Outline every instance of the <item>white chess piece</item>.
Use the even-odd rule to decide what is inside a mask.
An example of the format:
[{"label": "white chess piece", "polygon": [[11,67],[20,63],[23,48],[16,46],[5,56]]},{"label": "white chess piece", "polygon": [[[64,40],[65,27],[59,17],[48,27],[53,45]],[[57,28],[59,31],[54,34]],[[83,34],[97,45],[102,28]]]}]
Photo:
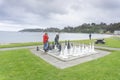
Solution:
[{"label": "white chess piece", "polygon": [[92,52],[93,54],[96,53],[95,50],[94,43],[92,43]]},{"label": "white chess piece", "polygon": [[70,49],[70,51],[69,55],[72,55],[73,53],[73,45]]},{"label": "white chess piece", "polygon": [[78,49],[75,45],[74,50],[74,52],[73,56],[78,56]]},{"label": "white chess piece", "polygon": [[68,57],[67,53],[68,55],[67,45],[63,51],[61,49],[61,52],[60,57],[64,58],[68,58]]}]

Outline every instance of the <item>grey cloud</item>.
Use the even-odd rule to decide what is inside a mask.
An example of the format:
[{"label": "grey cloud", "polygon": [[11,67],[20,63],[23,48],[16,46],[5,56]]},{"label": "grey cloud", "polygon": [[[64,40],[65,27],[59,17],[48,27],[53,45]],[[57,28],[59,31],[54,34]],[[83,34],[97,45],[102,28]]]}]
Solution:
[{"label": "grey cloud", "polygon": [[[71,0],[66,0],[66,1],[62,0],[4,0],[4,2],[0,7],[1,11],[0,12],[0,14],[4,16],[0,16],[2,18],[0,19],[5,19],[10,20],[10,19],[15,21],[18,22],[24,23],[25,18],[28,18],[27,14],[28,15],[29,13],[33,14],[32,17],[33,15],[36,16],[37,14],[38,19],[43,19],[45,18],[46,20],[50,18],[49,17],[51,13],[54,14],[67,14],[68,12],[67,10],[72,3],[72,2],[73,1]],[[67,4],[68,2],[68,1],[71,2],[71,3]]]},{"label": "grey cloud", "polygon": [[12,7],[10,8],[15,7],[21,7],[25,8],[26,11],[31,12],[37,14],[46,16],[51,13],[56,13],[63,14],[67,13],[66,7],[67,9],[67,4],[62,2],[64,0],[59,1],[61,0],[18,0],[20,1],[16,0],[6,0],[6,2],[5,2],[7,6]]},{"label": "grey cloud", "polygon": [[120,1],[118,0],[97,0],[93,2],[94,7],[100,8],[104,10],[110,10],[119,9],[120,7]]},{"label": "grey cloud", "polygon": [[[27,24],[43,26],[49,27],[52,26],[57,26],[62,25],[63,27],[70,24],[71,25],[79,25],[83,23],[84,22],[102,22],[103,20],[107,22],[119,21],[120,19],[117,18],[119,18],[120,10],[119,12],[120,6],[120,1],[118,0],[0,0],[0,22],[5,21],[11,21],[16,24]],[[102,18],[99,18],[100,17]]]},{"label": "grey cloud", "polygon": [[6,6],[7,5],[10,7],[17,7],[15,6],[19,7],[17,6],[22,7],[24,7],[27,11],[40,14],[40,15],[45,14],[47,15],[51,13],[68,14],[66,13],[68,13],[68,9],[72,6],[70,5],[74,5],[74,3],[77,3],[75,2],[79,0],[73,1],[75,0],[19,0],[21,1],[15,0],[6,0],[5,4],[6,2]]}]

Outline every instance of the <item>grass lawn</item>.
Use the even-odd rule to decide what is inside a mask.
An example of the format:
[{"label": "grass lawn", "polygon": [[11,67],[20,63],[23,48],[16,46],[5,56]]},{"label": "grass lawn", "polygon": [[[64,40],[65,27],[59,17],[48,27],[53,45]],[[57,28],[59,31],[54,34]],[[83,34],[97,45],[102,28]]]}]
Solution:
[{"label": "grass lawn", "polygon": [[42,45],[42,42],[29,42],[27,43],[13,43],[4,45],[0,45],[0,48],[6,48],[19,47],[29,46]]},{"label": "grass lawn", "polygon": [[[107,43],[103,44],[94,44],[97,46],[102,46],[116,48],[120,48],[120,37],[111,37],[109,38],[105,38],[105,42]],[[77,44],[82,43],[89,44],[91,42],[95,42],[97,40],[94,39],[90,40],[76,40],[71,42],[75,42]]]},{"label": "grass lawn", "polygon": [[102,44],[97,46],[104,46],[116,48],[120,48],[120,37],[110,37],[112,38],[107,38],[105,39],[106,43],[107,44],[103,45]]},{"label": "grass lawn", "polygon": [[112,51],[112,53],[111,54],[99,59],[98,59],[72,67],[68,68],[62,70],[58,69],[44,61],[38,57],[34,55],[27,49],[20,49],[20,50],[2,51],[0,51],[0,80],[120,80],[120,51]]}]

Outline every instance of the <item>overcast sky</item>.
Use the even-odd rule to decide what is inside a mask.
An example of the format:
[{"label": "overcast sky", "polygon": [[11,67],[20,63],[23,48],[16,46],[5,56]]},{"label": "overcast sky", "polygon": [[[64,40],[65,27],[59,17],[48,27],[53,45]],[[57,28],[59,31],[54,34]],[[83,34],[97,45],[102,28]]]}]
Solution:
[{"label": "overcast sky", "polygon": [[0,0],[0,30],[7,31],[17,31],[26,28],[44,28],[53,27],[62,28],[66,26],[76,26],[80,25],[84,23],[93,23],[91,22],[98,23],[102,22],[109,23],[120,22],[120,0]]}]

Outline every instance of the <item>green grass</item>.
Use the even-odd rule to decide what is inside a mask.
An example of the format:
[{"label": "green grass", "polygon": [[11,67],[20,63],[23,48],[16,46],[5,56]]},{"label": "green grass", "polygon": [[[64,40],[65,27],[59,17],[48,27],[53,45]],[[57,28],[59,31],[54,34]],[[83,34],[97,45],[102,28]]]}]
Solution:
[{"label": "green grass", "polygon": [[[25,49],[21,50],[17,50],[9,51],[0,51],[0,80],[38,80],[42,79],[40,80],[45,80],[45,78],[50,78],[48,77],[53,76],[57,73],[56,71],[57,69],[44,61],[41,59],[38,58],[40,57],[37,57],[32,54],[31,53],[29,50]],[[52,72],[54,73],[51,73]]]},{"label": "green grass", "polygon": [[[120,48],[120,37],[112,37],[108,38],[105,38],[104,42],[105,40],[105,44],[94,44],[97,46],[102,46],[116,48]],[[96,41],[97,40],[94,39],[90,40],[78,40],[70,41],[75,43],[78,44],[82,44],[80,43],[89,44],[91,41],[92,43]]]},{"label": "green grass", "polygon": [[[29,42],[27,43],[13,43],[2,45],[0,45],[0,48],[8,48],[19,47],[32,46],[36,46],[43,45],[43,42]],[[63,42],[62,40],[61,43]],[[52,43],[51,41],[50,43]]]},{"label": "green grass", "polygon": [[81,64],[80,64],[76,66],[61,70],[56,68],[53,66],[44,61],[38,57],[34,55],[27,49],[20,49],[20,50],[2,51],[0,51],[0,80],[119,80],[120,78],[120,51],[112,51],[112,53],[111,54],[106,56],[102,58],[91,61]]},{"label": "green grass", "polygon": [[110,38],[106,38],[105,41],[106,41],[105,46],[104,44],[100,44],[97,46],[104,46],[111,47],[116,48],[120,48],[120,37],[112,37]]},{"label": "green grass", "polygon": [[19,47],[29,46],[42,45],[42,42],[29,42],[27,43],[13,43],[5,45],[0,45],[0,48],[6,48]]}]

